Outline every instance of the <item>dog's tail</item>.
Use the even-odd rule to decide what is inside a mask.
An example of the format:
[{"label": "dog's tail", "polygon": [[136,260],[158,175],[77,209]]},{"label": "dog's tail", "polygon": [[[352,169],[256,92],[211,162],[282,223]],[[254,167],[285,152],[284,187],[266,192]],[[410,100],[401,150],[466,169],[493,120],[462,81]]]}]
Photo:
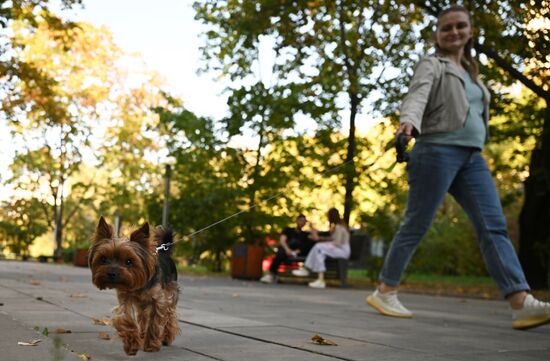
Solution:
[{"label": "dog's tail", "polygon": [[168,252],[170,253],[173,246],[174,236],[174,232],[170,227],[166,228],[160,225],[155,228],[153,236],[155,242],[157,246],[166,245],[166,248],[159,250],[162,252]]}]

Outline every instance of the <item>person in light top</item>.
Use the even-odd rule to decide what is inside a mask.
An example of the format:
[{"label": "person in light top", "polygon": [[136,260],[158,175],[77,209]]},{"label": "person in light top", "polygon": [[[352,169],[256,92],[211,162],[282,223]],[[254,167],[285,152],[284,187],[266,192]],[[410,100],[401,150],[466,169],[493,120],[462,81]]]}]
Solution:
[{"label": "person in light top", "polygon": [[328,236],[321,236],[316,228],[311,225],[311,233],[310,238],[317,242],[310,251],[304,263],[305,268],[294,270],[292,273],[297,276],[309,276],[309,270],[318,274],[318,278],[314,281],[309,283],[309,286],[313,288],[325,288],[326,284],[324,278],[324,274],[326,270],[325,261],[326,257],[349,259],[350,255],[350,234],[346,226],[341,219],[337,208],[330,208],[327,214],[330,227],[330,231]]},{"label": "person in light top", "polygon": [[416,142],[410,155],[407,167],[409,186],[408,200],[404,218],[392,242],[379,277],[380,283],[374,293],[368,296],[367,303],[382,314],[390,316],[410,318],[414,314],[401,304],[397,296],[401,276],[430,225],[447,192],[453,196],[466,212],[476,231],[487,269],[512,307],[512,328],[525,329],[539,326],[550,322],[550,303],[538,301],[529,293],[530,289],[519,261],[507,232],[506,223],[495,184],[481,152],[488,137],[489,93],[478,77],[478,67],[472,55],[473,31],[472,15],[465,7],[451,6],[440,13],[437,19],[435,35],[436,54],[422,58],[417,65],[407,94],[401,106],[400,123],[397,134],[404,133],[409,141],[412,136],[416,136]]}]

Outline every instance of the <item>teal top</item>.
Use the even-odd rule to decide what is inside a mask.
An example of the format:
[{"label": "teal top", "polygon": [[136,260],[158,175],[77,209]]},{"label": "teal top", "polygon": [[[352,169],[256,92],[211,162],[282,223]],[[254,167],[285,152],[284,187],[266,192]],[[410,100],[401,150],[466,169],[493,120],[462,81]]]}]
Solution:
[{"label": "teal top", "polygon": [[465,93],[469,103],[469,111],[463,128],[454,131],[441,133],[421,134],[416,141],[423,142],[479,148],[481,150],[484,145],[486,137],[486,129],[483,118],[484,105],[483,102],[483,92],[476,82],[472,79],[468,72],[464,71],[462,74],[465,88]]}]

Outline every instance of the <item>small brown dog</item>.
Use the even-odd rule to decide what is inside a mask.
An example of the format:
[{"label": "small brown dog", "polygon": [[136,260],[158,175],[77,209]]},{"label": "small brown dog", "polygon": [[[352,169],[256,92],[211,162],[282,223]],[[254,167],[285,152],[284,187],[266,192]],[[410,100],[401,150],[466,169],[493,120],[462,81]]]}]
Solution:
[{"label": "small brown dog", "polygon": [[180,332],[176,311],[179,292],[176,267],[168,251],[156,249],[162,244],[172,244],[173,233],[159,226],[151,234],[148,222],[132,233],[129,238],[119,238],[114,235],[113,228],[101,217],[98,224],[89,253],[89,263],[92,273],[92,280],[95,286],[102,290],[107,288],[116,289],[119,305],[114,311],[113,324],[122,340],[126,354],[135,355],[139,349],[148,352],[160,351],[161,345],[170,345]]}]

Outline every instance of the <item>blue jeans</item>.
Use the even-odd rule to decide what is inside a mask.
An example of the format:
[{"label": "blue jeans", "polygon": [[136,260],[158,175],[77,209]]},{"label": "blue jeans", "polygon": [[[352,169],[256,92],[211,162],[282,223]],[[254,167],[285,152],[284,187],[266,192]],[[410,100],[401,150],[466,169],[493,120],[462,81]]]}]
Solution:
[{"label": "blue jeans", "polygon": [[450,193],[466,212],[475,229],[487,270],[505,296],[518,291],[526,291],[530,289],[512,244],[507,234],[506,223],[495,184],[484,160],[479,151],[473,148],[417,142],[412,150],[407,167],[409,182],[409,195],[404,218],[387,254],[379,279],[389,286],[397,286],[402,275],[418,245],[428,229],[446,193]]}]

